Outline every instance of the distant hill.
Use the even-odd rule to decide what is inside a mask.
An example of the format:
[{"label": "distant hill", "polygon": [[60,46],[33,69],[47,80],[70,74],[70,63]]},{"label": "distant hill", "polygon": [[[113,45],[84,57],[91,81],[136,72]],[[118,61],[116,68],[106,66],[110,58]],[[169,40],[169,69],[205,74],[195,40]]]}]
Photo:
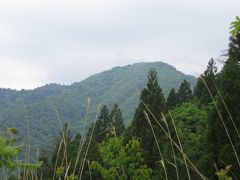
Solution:
[{"label": "distant hill", "polygon": [[158,73],[159,82],[166,97],[171,88],[178,88],[181,82],[185,79],[195,86],[196,78],[192,76],[186,75],[179,71],[174,67],[162,62],[152,62],[150,63],[138,63],[121,67],[116,67],[112,69],[92,76],[80,82],[75,83],[69,86],[64,86],[56,84],[51,84],[32,90],[25,90],[17,91],[9,89],[0,89],[0,123],[2,127],[16,127],[19,131],[20,135],[26,140],[28,123],[30,128],[30,136],[31,144],[35,147],[51,144],[56,136],[59,132],[60,127],[56,112],[56,109],[59,114],[62,123],[69,122],[71,128],[75,131],[81,129],[85,118],[87,106],[87,98],[91,97],[91,105],[87,123],[87,128],[93,122],[97,109],[99,103],[108,105],[110,110],[113,104],[118,103],[123,112],[123,116],[126,124],[130,123],[138,103],[139,94],[144,87],[147,81],[147,74],[151,68],[155,68]]}]

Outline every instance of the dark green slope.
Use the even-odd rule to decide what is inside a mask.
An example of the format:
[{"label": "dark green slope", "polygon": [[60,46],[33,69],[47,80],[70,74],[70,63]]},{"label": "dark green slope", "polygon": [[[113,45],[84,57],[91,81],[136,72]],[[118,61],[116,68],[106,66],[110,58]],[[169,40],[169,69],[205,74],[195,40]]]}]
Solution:
[{"label": "dark green slope", "polygon": [[89,116],[87,123],[87,128],[93,120],[99,103],[111,106],[115,103],[118,103],[123,112],[125,123],[128,124],[131,120],[136,107],[138,103],[138,99],[141,89],[145,86],[147,79],[147,74],[151,68],[155,68],[158,73],[159,82],[166,97],[171,88],[178,88],[184,78],[194,86],[196,82],[196,77],[186,75],[178,71],[173,67],[165,63],[159,62],[154,62],[152,63],[139,63],[122,67],[116,67],[112,69],[92,76],[80,82],[67,86],[52,84],[32,90],[28,90],[16,91],[8,89],[0,89],[0,126],[17,127],[21,136],[26,137],[27,133],[28,122],[30,129],[30,137],[32,145],[48,145],[53,139],[59,131],[60,127],[56,111],[59,113],[61,122],[69,122],[72,129],[77,130],[81,129],[83,124],[87,105],[87,98],[91,97],[91,104]]}]

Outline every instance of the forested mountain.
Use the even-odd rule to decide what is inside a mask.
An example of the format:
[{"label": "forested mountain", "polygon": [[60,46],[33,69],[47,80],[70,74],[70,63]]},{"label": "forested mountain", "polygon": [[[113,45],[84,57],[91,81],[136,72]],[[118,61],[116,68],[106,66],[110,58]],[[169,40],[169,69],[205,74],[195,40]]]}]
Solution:
[{"label": "forested mountain", "polygon": [[[5,179],[91,179],[102,179],[106,180],[119,179],[125,180],[130,179],[168,179],[239,180],[240,174],[240,110],[240,18],[236,16],[236,20],[231,23],[229,45],[225,60],[222,69],[218,70],[215,59],[211,58],[208,63],[205,71],[196,79],[191,76],[187,76],[168,65],[160,62],[150,63],[140,63],[123,67],[117,67],[110,70],[90,77],[84,81],[67,86],[52,84],[30,91],[15,91],[7,89],[0,89],[0,121],[1,125],[0,138],[0,178]],[[37,151],[29,151],[31,145],[40,148],[36,161],[28,161]],[[20,131],[20,137],[25,138],[25,146],[20,146],[17,131],[14,126]],[[85,123],[87,118],[85,132],[81,130]],[[97,108],[99,103],[103,103],[101,107]],[[96,112],[98,108],[98,113],[94,122]],[[24,157],[25,161],[20,161]]]},{"label": "forested mountain", "polygon": [[19,91],[8,89],[0,89],[0,124],[4,127],[15,127],[18,129],[20,136],[26,139],[27,141],[28,125],[30,130],[30,141],[32,146],[41,147],[52,143],[54,138],[58,134],[60,126],[59,123],[58,114],[62,123],[69,122],[71,129],[74,131],[78,130],[82,128],[85,117],[87,111],[88,97],[91,99],[89,114],[86,127],[88,128],[93,121],[97,111],[98,104],[105,104],[111,107],[116,103],[118,104],[122,111],[125,124],[129,124],[133,117],[134,111],[138,104],[138,100],[141,90],[145,87],[147,80],[147,76],[146,75],[152,67],[158,72],[158,79],[163,91],[164,95],[166,98],[171,88],[179,89],[180,83],[185,79],[194,87],[196,82],[196,77],[186,75],[178,71],[173,67],[165,63],[159,62],[154,62],[152,63],[139,63],[122,67],[116,67],[112,69],[92,76],[80,82],[75,83],[69,86],[55,84],[51,84],[31,90],[23,90]]}]

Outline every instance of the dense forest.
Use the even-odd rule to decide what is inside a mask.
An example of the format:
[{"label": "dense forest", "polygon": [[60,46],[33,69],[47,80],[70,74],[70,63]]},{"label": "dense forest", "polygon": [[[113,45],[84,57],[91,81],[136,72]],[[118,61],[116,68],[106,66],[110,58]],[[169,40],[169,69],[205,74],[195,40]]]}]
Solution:
[{"label": "dense forest", "polygon": [[119,105],[99,105],[97,109],[96,118],[88,128],[86,124],[88,118],[89,108],[87,108],[86,116],[81,130],[75,133],[68,123],[58,118],[60,126],[58,136],[53,143],[52,149],[42,146],[35,162],[29,162],[29,145],[26,152],[25,160],[21,161],[15,159],[23,148],[17,144],[18,140],[17,130],[13,128],[5,128],[0,137],[0,162],[2,177],[6,179],[111,179],[209,179],[239,179],[240,173],[240,101],[240,17],[232,22],[230,40],[222,69],[218,70],[214,59],[210,59],[204,72],[198,78],[195,87],[191,90],[191,83],[184,79],[177,88],[169,89],[169,94],[165,97],[159,78],[157,69],[152,68],[148,71],[146,85],[142,89],[131,121],[127,127],[124,123],[124,115]]},{"label": "dense forest", "polygon": [[[58,134],[60,127],[58,119],[58,115],[62,122],[69,122],[69,127],[75,134],[83,128],[86,114],[88,110],[88,117],[85,125],[87,130],[95,119],[98,104],[105,104],[110,107],[117,103],[121,109],[124,121],[124,124],[128,126],[133,118],[134,112],[138,104],[138,98],[142,88],[144,88],[147,81],[147,73],[153,66],[158,73],[158,78],[164,93],[166,97],[171,88],[178,88],[181,82],[185,79],[191,83],[193,88],[196,83],[196,78],[192,76],[186,75],[178,71],[173,67],[165,63],[159,62],[154,62],[150,63],[141,63],[120,67],[116,67],[112,69],[92,76],[80,82],[67,86],[55,84],[51,84],[32,90],[15,91],[10,89],[0,89],[0,124],[4,127],[17,127],[18,131],[18,135],[22,137],[22,142],[26,144],[30,140],[31,148],[31,152],[35,152],[43,146],[51,146]],[[31,158],[37,153],[31,153]],[[30,138],[28,140],[28,126]]]}]

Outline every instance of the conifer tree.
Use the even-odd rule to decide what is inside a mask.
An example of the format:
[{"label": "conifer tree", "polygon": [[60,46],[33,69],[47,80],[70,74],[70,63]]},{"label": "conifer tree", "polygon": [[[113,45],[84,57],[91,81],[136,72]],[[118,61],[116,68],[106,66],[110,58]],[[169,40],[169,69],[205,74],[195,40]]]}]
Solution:
[{"label": "conifer tree", "polygon": [[96,122],[95,129],[93,135],[95,140],[99,143],[103,142],[103,141],[107,136],[112,127],[112,122],[110,118],[109,111],[106,105],[104,105],[101,110],[100,114]]},{"label": "conifer tree", "polygon": [[[97,120],[96,119],[95,128],[93,123],[87,133],[85,142],[84,143],[84,148],[85,150],[90,142],[89,151],[88,149],[87,159],[91,161],[93,160],[96,161],[100,161],[99,149],[98,148],[99,144],[106,140],[109,133],[110,130],[111,132],[112,124],[109,113],[109,111],[106,105],[104,105],[101,110]],[[91,135],[92,133],[92,137]]]},{"label": "conifer tree", "polygon": [[[232,32],[234,32],[230,38],[230,41],[228,53],[228,58],[224,65],[219,78],[220,82],[220,86],[219,90],[221,94],[221,97],[218,97],[217,105],[221,116],[219,116],[216,109],[213,109],[211,113],[212,115],[209,121],[209,127],[208,140],[210,145],[209,152],[211,154],[215,157],[215,162],[219,170],[229,164],[233,165],[232,166],[231,171],[236,177],[240,177],[239,166],[237,159],[239,158],[240,150],[239,132],[240,126],[240,88],[240,29],[237,30],[237,27],[233,26]],[[240,19],[238,18],[232,23],[240,24]],[[233,152],[235,147],[236,154]]]},{"label": "conifer tree", "polygon": [[190,87],[190,83],[188,81],[184,80],[181,84],[180,86],[177,94],[178,98],[178,104],[181,104],[191,99],[192,97],[192,91]]},{"label": "conifer tree", "polygon": [[[203,75],[200,75],[200,77],[198,79],[196,86],[194,90],[194,95],[198,97],[200,100],[202,104],[206,105],[211,102],[212,102],[211,96],[210,96],[206,86],[207,85],[209,89],[213,96],[213,97],[215,96],[217,92],[215,87],[217,82],[216,80],[217,78],[217,74],[216,76],[217,71],[216,62],[212,59],[210,59],[208,63],[207,69],[205,70]],[[203,81],[205,81],[206,85],[205,85]]]},{"label": "conifer tree", "polygon": [[177,106],[178,100],[177,95],[174,88],[172,88],[169,93],[168,97],[167,98],[166,106],[168,110],[172,109]]},{"label": "conifer tree", "polygon": [[[160,160],[159,156],[151,129],[145,117],[144,112],[144,111],[148,112],[147,107],[146,109],[145,104],[155,117],[158,121],[161,117],[161,113],[165,111],[165,101],[164,96],[162,92],[162,90],[158,83],[157,73],[154,69],[149,72],[147,86],[141,91],[140,100],[139,104],[135,112],[133,120],[131,124],[126,133],[126,137],[129,139],[134,136],[138,137],[141,139],[141,143],[144,155],[146,162],[149,167],[154,167],[156,166],[156,162]],[[153,117],[149,115],[157,137],[161,137],[161,133],[158,127],[154,122]]]},{"label": "conifer tree", "polygon": [[110,117],[111,121],[113,124],[114,129],[117,136],[118,136],[122,135],[125,129],[125,127],[123,121],[121,109],[119,108],[117,104],[115,104],[112,111],[111,112]]}]

